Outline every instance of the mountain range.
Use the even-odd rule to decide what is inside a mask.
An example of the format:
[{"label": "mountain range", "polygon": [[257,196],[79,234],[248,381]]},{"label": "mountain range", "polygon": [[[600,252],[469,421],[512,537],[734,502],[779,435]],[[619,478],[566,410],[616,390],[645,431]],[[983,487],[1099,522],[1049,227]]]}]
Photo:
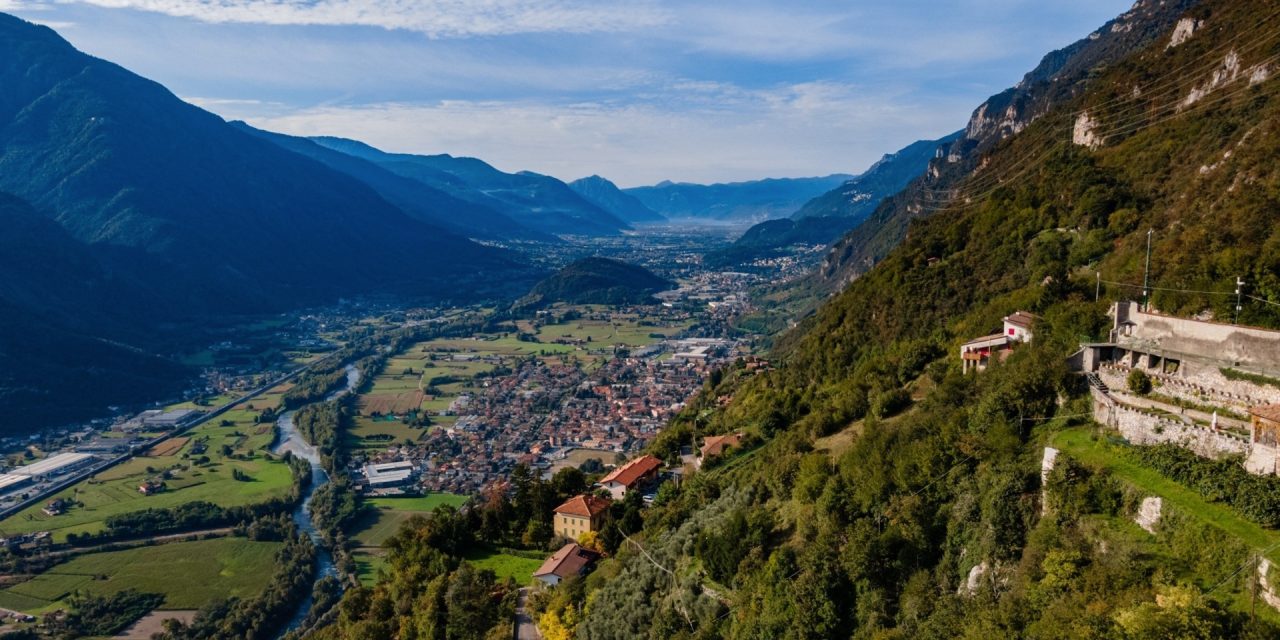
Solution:
[{"label": "mountain range", "polygon": [[887,154],[861,174],[808,201],[788,217],[764,221],[751,227],[730,246],[710,253],[707,257],[710,264],[725,265],[745,263],[759,258],[772,256],[792,245],[828,245],[863,222],[885,199],[899,192],[910,182],[923,174],[931,162],[960,136],[960,131],[940,139],[918,141],[895,153]]},{"label": "mountain range", "polygon": [[395,174],[431,186],[457,198],[498,211],[525,226],[544,233],[578,235],[614,235],[630,226],[603,209],[585,200],[566,184],[554,178],[531,172],[505,173],[477,158],[455,157],[447,154],[423,155],[388,153],[357,141],[333,137],[318,137],[312,139],[323,147],[369,161]]},{"label": "mountain range", "polygon": [[[0,172],[0,192],[5,193],[6,245],[11,248],[0,290],[7,329],[0,397],[6,398],[7,418],[34,418],[23,429],[83,414],[91,406],[126,403],[171,392],[186,378],[150,355],[181,333],[172,328],[213,317],[277,311],[364,294],[480,296],[526,288],[534,275],[515,254],[471,242],[471,231],[436,209],[457,205],[439,194],[316,154],[305,155],[184,102],[163,87],[111,63],[80,53],[49,28],[0,14]],[[421,197],[411,215],[387,199],[405,202]],[[78,376],[90,375],[105,382],[87,385]],[[496,225],[504,220],[492,214],[486,219]]]},{"label": "mountain range", "polygon": [[790,216],[809,200],[838,186],[855,176],[843,174],[834,174],[823,177],[801,178],[771,178],[752,181],[703,185],[665,181],[656,185],[623,189],[625,193],[633,196],[650,209],[671,220],[695,220],[709,222],[755,223],[764,220]]},{"label": "mountain range", "polygon": [[1018,84],[990,98],[975,109],[962,134],[950,144],[945,153],[931,162],[928,171],[911,182],[903,191],[884,201],[866,220],[838,242],[827,257],[819,273],[819,282],[826,289],[836,291],[877,263],[904,238],[912,221],[938,212],[954,194],[956,185],[983,169],[984,158],[1009,139],[1022,132],[1059,105],[1081,96],[1097,73],[1167,34],[1183,13],[1199,3],[1194,0],[1172,0],[1158,2],[1137,1],[1132,8],[1073,45],[1046,54],[1036,68],[1026,74]]}]

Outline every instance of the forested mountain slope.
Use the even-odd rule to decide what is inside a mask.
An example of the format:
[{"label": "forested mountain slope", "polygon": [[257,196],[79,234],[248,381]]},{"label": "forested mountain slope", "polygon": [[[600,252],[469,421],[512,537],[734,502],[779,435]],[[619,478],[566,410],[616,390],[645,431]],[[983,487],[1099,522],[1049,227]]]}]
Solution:
[{"label": "forested mountain slope", "polygon": [[644,267],[609,258],[597,257],[588,257],[568,265],[534,286],[529,295],[521,299],[518,304],[531,307],[547,305],[557,302],[576,304],[642,304],[653,302],[653,294],[663,290],[674,288],[674,284],[656,275]]},{"label": "forested mountain slope", "polygon": [[953,142],[945,155],[932,163],[928,171],[900,193],[882,203],[863,225],[856,227],[834,247],[818,275],[829,289],[838,289],[879,261],[902,240],[912,220],[934,214],[955,196],[954,187],[981,169],[984,156],[1010,137],[1027,129],[1032,123],[1096,85],[1097,72],[1146,47],[1161,49],[1168,43],[1174,24],[1196,0],[1138,0],[1128,11],[1072,45],[1050,53],[1018,85],[990,98],[975,110],[961,137]]},{"label": "forested mountain slope", "polygon": [[[1131,18],[1131,32],[1149,31],[1148,45],[1095,69],[1074,97],[1048,106],[1034,122],[978,155],[974,176],[953,184],[957,196],[911,226],[900,245],[788,336],[774,355],[775,370],[761,374],[737,367],[701,396],[651,449],[668,458],[703,434],[744,430],[764,441],[663,492],[645,517],[644,530],[608,565],[586,580],[578,595],[552,599],[546,606],[580,638],[1275,638],[1280,617],[1259,599],[1251,618],[1249,572],[1258,554],[1271,554],[1195,511],[1173,509],[1153,537],[1130,519],[1144,493],[1094,462],[1064,459],[1042,485],[1040,461],[1044,444],[1063,428],[1090,423],[1080,378],[1067,373],[1065,359],[1081,341],[1105,337],[1107,300],[1136,295],[1149,228],[1153,234],[1153,306],[1172,313],[1228,312],[1235,275],[1243,275],[1255,297],[1242,312],[1243,322],[1279,327],[1280,155],[1280,7],[1260,0],[1205,1],[1177,14]],[[955,349],[964,339],[986,334],[1018,308],[1039,314],[1035,341],[981,375],[961,376]],[[1173,38],[1178,17],[1200,22],[1190,38]],[[1280,492],[1276,478],[1257,478],[1256,497]],[[1110,284],[1095,303],[1096,271]],[[1204,473],[1222,483],[1237,482],[1221,472]]]},{"label": "forested mountain slope", "polygon": [[645,205],[633,196],[622,191],[612,182],[598,175],[594,175],[568,183],[571,188],[585,199],[629,223],[655,223],[664,222],[665,218]]},{"label": "forested mountain slope", "polygon": [[379,294],[465,296],[473,299],[509,287],[513,296],[527,289],[532,279],[511,253],[479,245],[439,226],[409,216],[360,180],[249,134],[181,100],[161,86],[113,64],[79,52],[50,29],[0,13],[0,193],[1,222],[0,305],[4,306],[0,359],[0,397],[6,410],[0,428],[29,432],[61,421],[97,416],[108,407],[169,398],[192,372],[148,354],[163,348],[176,351],[202,339],[200,328],[224,319],[334,302],[341,296]]},{"label": "forested mountain slope", "polygon": [[0,423],[0,436],[27,432],[34,426],[54,424],[91,414],[108,405],[147,402],[157,395],[178,392],[186,372],[177,365],[123,344],[118,340],[143,341],[145,329],[138,310],[147,309],[154,313],[172,312],[169,301],[159,297],[130,270],[136,263],[116,264],[110,253],[79,243],[56,224],[11,195],[0,193],[0,320],[0,405],[6,409]]},{"label": "forested mountain slope", "polygon": [[241,122],[233,122],[233,126],[299,154],[316,160],[335,170],[354,177],[372,188],[385,199],[413,217],[466,237],[503,240],[535,240],[545,242],[559,242],[554,236],[525,227],[509,217],[488,206],[460,199],[420,181],[398,175],[367,160],[324,147],[309,139],[259,130]]},{"label": "forested mountain slope", "polygon": [[82,242],[111,245],[156,256],[187,276],[172,294],[229,304],[284,305],[317,302],[344,294],[393,289],[420,292],[454,290],[441,277],[512,266],[508,256],[407,216],[359,181],[236,129],[216,116],[179,100],[163,87],[112,64],[81,53],[48,28],[0,14],[0,82],[6,88],[0,98],[0,187],[27,200]]}]

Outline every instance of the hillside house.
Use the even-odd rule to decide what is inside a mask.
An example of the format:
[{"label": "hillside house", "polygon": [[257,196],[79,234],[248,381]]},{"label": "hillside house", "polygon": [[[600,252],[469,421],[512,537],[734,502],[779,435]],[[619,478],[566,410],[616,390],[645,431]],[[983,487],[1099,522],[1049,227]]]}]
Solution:
[{"label": "hillside house", "polygon": [[994,357],[1000,361],[1008,356],[1018,343],[1029,343],[1033,338],[1033,325],[1038,317],[1026,311],[1018,311],[1003,319],[1003,326],[1001,332],[972,340],[961,345],[960,350],[963,372],[976,371],[980,372],[986,369]]},{"label": "hillside house", "polygon": [[568,543],[546,560],[532,576],[547,585],[554,587],[564,580],[587,573],[600,557],[598,553],[582,547],[576,543]]},{"label": "hillside house", "polygon": [[587,494],[577,496],[568,500],[554,510],[553,529],[555,535],[560,538],[577,539],[584,533],[599,531],[603,525],[604,518],[612,501],[593,495]]},{"label": "hillside house", "polygon": [[629,462],[611,472],[600,480],[600,484],[609,491],[615,500],[620,500],[630,491],[643,489],[656,481],[658,471],[662,465],[661,460],[649,455],[644,455]]},{"label": "hillside house", "polygon": [[694,465],[700,468],[704,460],[711,457],[715,457],[723,454],[727,449],[739,446],[744,436],[742,433],[736,433],[714,436],[709,436],[705,438],[703,444],[699,450],[699,456]]}]

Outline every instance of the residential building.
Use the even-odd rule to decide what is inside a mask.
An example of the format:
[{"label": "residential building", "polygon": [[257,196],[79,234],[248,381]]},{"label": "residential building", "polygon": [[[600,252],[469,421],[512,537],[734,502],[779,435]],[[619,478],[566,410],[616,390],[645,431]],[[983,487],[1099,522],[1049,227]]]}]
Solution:
[{"label": "residential building", "polygon": [[704,440],[703,444],[700,448],[700,454],[695,464],[700,467],[705,459],[721,455],[726,450],[730,448],[739,446],[744,436],[742,433],[735,433],[715,436],[707,436]]},{"label": "residential building", "polygon": [[643,488],[656,480],[658,471],[662,465],[661,460],[649,455],[644,455],[629,462],[606,475],[600,482],[601,486],[607,489],[615,499],[622,499],[630,491]]},{"label": "residential building", "polygon": [[1017,343],[1030,343],[1033,337],[1032,327],[1038,317],[1026,311],[1018,311],[1003,318],[1003,328],[1001,333],[984,336],[962,344],[960,350],[963,372],[976,371],[980,372],[986,369],[993,359],[1001,360],[1008,357]]},{"label": "residential building", "polygon": [[575,576],[583,575],[589,571],[599,557],[598,553],[582,547],[576,543],[568,543],[546,560],[538,570],[534,572],[533,577],[550,586],[556,586],[562,581]]},{"label": "residential building", "polygon": [[605,515],[611,503],[609,499],[587,494],[577,496],[568,500],[554,510],[553,529],[555,536],[575,540],[585,533],[599,531],[603,524]]},{"label": "residential building", "polygon": [[1033,335],[1032,330],[1032,326],[1038,317],[1033,314],[1022,311],[1018,311],[1003,319],[1003,332],[1010,340],[1020,342],[1031,342]]}]

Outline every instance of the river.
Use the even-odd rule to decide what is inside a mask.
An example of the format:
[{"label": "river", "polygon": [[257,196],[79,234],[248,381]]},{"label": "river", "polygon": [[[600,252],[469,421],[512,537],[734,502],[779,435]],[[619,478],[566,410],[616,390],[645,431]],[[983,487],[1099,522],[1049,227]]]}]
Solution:
[{"label": "river", "polygon": [[[309,462],[311,469],[311,480],[302,500],[293,512],[293,519],[298,529],[308,535],[317,548],[317,562],[316,581],[326,577],[337,577],[337,572],[332,554],[324,543],[312,520],[309,509],[315,490],[330,479],[322,467],[318,450],[299,433],[293,421],[295,411],[287,411],[279,417],[276,424],[279,436],[272,453],[281,454],[288,452]],[[355,390],[361,381],[360,371],[352,365],[346,365],[346,385],[325,399],[331,401]],[[312,607],[313,599],[309,594],[281,633],[282,635],[299,627]]]}]

